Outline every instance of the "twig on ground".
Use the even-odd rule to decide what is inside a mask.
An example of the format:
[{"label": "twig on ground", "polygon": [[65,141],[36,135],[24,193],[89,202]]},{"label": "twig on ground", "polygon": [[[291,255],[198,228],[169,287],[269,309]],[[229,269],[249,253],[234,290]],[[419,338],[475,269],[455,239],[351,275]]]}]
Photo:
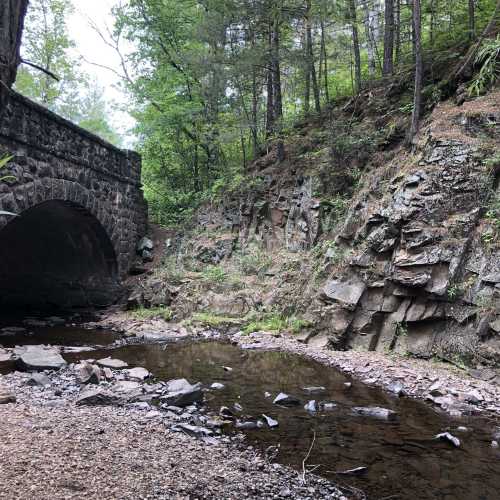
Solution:
[{"label": "twig on ground", "polygon": [[302,477],[302,481],[305,485],[306,479],[305,480],[306,473],[306,468],[305,466],[314,446],[316,437],[316,433],[317,432],[313,431],[313,438],[310,446],[307,453],[302,462],[302,472],[303,470]]}]

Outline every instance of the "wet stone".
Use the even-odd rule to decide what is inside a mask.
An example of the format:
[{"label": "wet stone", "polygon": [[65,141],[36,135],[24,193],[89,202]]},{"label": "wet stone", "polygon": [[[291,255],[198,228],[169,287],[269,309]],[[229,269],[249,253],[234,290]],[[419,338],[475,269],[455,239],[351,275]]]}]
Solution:
[{"label": "wet stone", "polygon": [[58,350],[54,348],[49,348],[42,346],[27,346],[15,351],[19,356],[18,363],[21,367],[27,370],[37,371],[52,370],[58,370],[67,364],[60,354]]},{"label": "wet stone", "polygon": [[123,369],[128,367],[127,363],[121,360],[108,357],[109,358],[105,358],[97,360],[97,364],[102,367],[106,368],[115,369],[120,370],[118,369]]},{"label": "wet stone", "polygon": [[300,400],[294,397],[284,393],[279,393],[273,401],[273,403],[282,406],[298,406],[301,404]]},{"label": "wet stone", "polygon": [[326,392],[326,388],[321,386],[317,387],[304,387],[303,389],[306,393],[311,394],[322,394]]},{"label": "wet stone", "polygon": [[127,370],[125,370],[125,374],[129,377],[128,378],[136,380],[143,381],[150,377],[151,373],[146,369],[141,367],[137,367]]},{"label": "wet stone", "polygon": [[354,407],[353,412],[358,415],[363,416],[375,418],[383,420],[393,420],[397,418],[397,413],[391,410],[385,408],[377,407]]}]

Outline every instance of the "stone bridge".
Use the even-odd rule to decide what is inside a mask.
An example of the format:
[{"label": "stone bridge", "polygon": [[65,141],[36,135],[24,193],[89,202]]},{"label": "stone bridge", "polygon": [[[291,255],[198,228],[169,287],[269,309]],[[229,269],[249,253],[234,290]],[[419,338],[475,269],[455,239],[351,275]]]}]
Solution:
[{"label": "stone bridge", "polygon": [[122,282],[134,260],[137,241],[146,232],[147,210],[140,184],[141,160],[136,153],[119,149],[42,107],[15,93],[10,93],[10,98],[0,111],[0,157],[4,154],[12,156],[12,160],[0,172],[0,177],[8,174],[12,177],[0,183],[0,210],[18,214],[0,216],[0,306],[44,307],[105,306],[119,298]]}]

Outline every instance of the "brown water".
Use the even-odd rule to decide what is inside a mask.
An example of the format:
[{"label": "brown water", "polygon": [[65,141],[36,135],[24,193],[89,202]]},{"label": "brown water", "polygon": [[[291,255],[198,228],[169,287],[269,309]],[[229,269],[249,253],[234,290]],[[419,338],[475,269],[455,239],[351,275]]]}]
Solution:
[{"label": "brown water", "polygon": [[[425,404],[405,398],[396,399],[379,390],[351,380],[336,370],[299,356],[279,352],[245,351],[228,343],[214,342],[193,342],[162,345],[133,345],[92,353],[91,357],[112,356],[126,361],[132,366],[144,366],[158,378],[166,380],[183,377],[192,382],[200,381],[208,385],[215,381],[225,384],[224,390],[208,392],[206,400],[209,408],[217,412],[222,405],[231,406],[237,402],[243,407],[242,416],[255,419],[263,413],[279,421],[279,428],[246,431],[248,441],[263,449],[279,445],[278,461],[302,470],[302,462],[315,436],[315,441],[307,464],[317,466],[315,472],[342,484],[362,489],[372,499],[500,499],[500,451],[491,447],[493,423],[478,419],[454,421],[434,411]],[[310,399],[334,401],[337,405],[333,410],[310,414],[301,406],[294,408],[281,408],[271,402],[280,391],[299,397],[305,403]],[[379,406],[397,411],[398,420],[391,422],[353,415],[353,406]],[[450,444],[433,439],[434,435],[447,430],[459,438],[463,444],[457,449]],[[355,477],[335,474],[356,467],[368,467],[366,473]],[[312,396],[302,389],[308,386],[325,386],[325,394]],[[69,361],[87,358],[89,353],[65,355]],[[456,426],[467,426],[468,432],[459,432]],[[224,371],[223,366],[233,367],[233,372]],[[343,384],[352,381],[350,389]],[[264,397],[267,390],[273,397]]]},{"label": "brown water", "polygon": [[102,346],[106,346],[121,338],[121,335],[110,330],[96,330],[88,329],[78,326],[72,326],[60,325],[62,326],[40,327],[25,327],[27,331],[11,334],[6,334],[0,331],[0,346],[7,347],[12,347],[24,345],[58,345],[79,347],[97,345]]},{"label": "brown water", "polygon": [[[40,327],[26,326],[21,323],[14,320],[6,320],[0,321],[0,347],[12,348],[16,346],[31,345],[53,345],[73,347],[100,346],[108,346],[117,340],[121,338],[121,335],[111,330],[91,329],[87,329],[80,326],[69,326],[65,325]],[[16,366],[14,361],[0,362],[0,374],[5,374],[15,370]],[[27,330],[13,333],[7,333],[1,330],[1,328],[21,326]]]}]

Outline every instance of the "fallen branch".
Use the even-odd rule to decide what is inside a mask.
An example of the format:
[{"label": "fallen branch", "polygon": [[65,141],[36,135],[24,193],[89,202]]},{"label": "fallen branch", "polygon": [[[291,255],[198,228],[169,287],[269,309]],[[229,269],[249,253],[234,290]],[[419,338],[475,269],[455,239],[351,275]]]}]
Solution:
[{"label": "fallen branch", "polygon": [[313,431],[313,438],[310,446],[307,453],[302,462],[302,471],[303,469],[302,477],[302,481],[305,485],[306,479],[305,480],[306,473],[306,468],[305,466],[314,446],[316,437],[316,433],[317,432]]}]

